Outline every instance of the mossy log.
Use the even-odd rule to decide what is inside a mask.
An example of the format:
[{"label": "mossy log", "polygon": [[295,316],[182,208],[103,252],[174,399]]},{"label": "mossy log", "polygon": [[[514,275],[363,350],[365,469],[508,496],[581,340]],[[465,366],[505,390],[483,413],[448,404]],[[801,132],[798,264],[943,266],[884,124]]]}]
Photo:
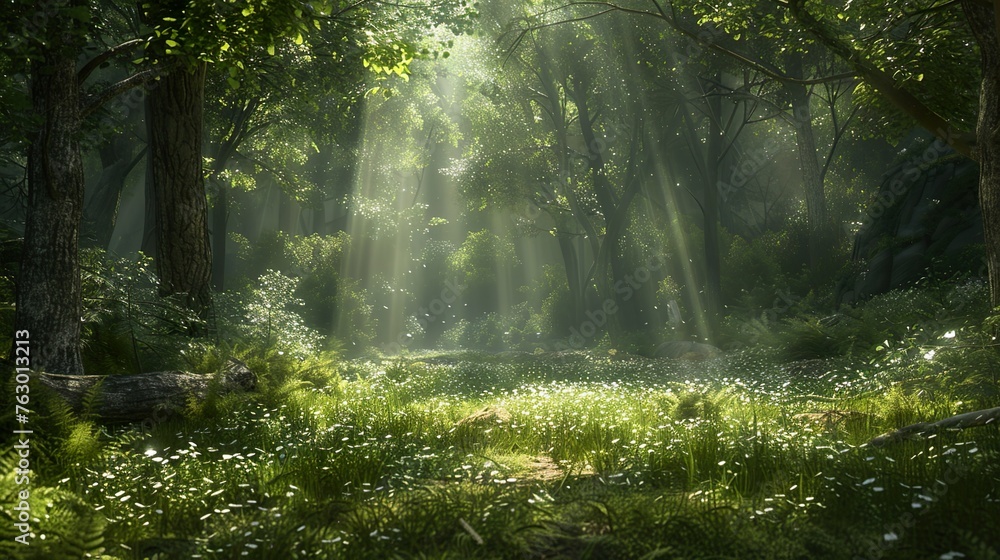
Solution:
[{"label": "mossy log", "polygon": [[894,431],[877,437],[868,442],[869,446],[878,447],[912,438],[922,437],[945,430],[955,430],[988,425],[1000,419],[1000,407],[989,409],[984,409],[961,414],[933,422],[924,422],[912,424],[898,429]]},{"label": "mossy log", "polygon": [[179,371],[152,372],[129,375],[68,375],[43,373],[36,375],[39,381],[65,400],[77,411],[81,411],[91,392],[97,385],[93,411],[102,422],[132,422],[180,414],[186,406],[189,399],[203,400],[213,388],[220,394],[239,391],[251,391],[256,388],[257,376],[240,361],[230,358],[217,376],[212,374],[196,374]]}]

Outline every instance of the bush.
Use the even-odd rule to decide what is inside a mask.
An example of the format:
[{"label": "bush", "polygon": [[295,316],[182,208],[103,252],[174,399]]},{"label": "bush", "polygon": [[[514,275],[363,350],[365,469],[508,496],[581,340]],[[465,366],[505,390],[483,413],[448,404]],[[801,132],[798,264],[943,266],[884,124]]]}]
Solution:
[{"label": "bush", "polygon": [[184,307],[178,299],[171,297],[161,297],[158,292],[159,282],[153,270],[152,259],[139,253],[134,258],[114,257],[99,249],[83,249],[81,253],[81,281],[83,307],[82,344],[82,357],[85,370],[107,374],[118,374],[171,369],[179,363],[179,352],[188,343],[187,326],[199,322],[199,318]]},{"label": "bush", "polygon": [[343,259],[350,245],[350,237],[343,232],[333,236],[290,236],[281,232],[264,233],[254,245],[244,238],[236,237],[241,246],[239,274],[243,276],[244,292],[252,292],[255,279],[274,271],[296,280],[293,297],[309,303],[309,307],[297,310],[306,326],[325,335],[336,335],[351,348],[365,348],[374,341],[377,331],[377,320],[373,315],[369,294],[361,288],[356,280],[342,277],[340,272]]},{"label": "bush", "polygon": [[299,312],[304,306],[303,300],[294,294],[300,280],[285,276],[279,272],[269,270],[257,280],[256,286],[241,294],[230,294],[222,308],[220,329],[228,334],[227,339],[235,338],[247,344],[263,349],[273,349],[303,359],[319,350],[324,337],[305,324]]},{"label": "bush", "polygon": [[486,312],[496,311],[498,287],[496,277],[504,271],[516,265],[517,259],[513,243],[487,230],[470,233],[459,249],[450,256],[448,264],[450,274],[458,278],[458,282],[468,290],[463,297],[467,303],[466,309],[471,317]]}]

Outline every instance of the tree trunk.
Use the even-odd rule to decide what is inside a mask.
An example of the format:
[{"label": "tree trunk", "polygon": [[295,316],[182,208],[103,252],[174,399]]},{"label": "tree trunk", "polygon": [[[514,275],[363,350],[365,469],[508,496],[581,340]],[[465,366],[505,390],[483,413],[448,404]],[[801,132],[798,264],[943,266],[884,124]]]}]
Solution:
[{"label": "tree trunk", "polygon": [[322,196],[317,196],[318,200],[313,208],[312,225],[312,233],[325,236],[327,231],[326,204]]},{"label": "tree trunk", "polygon": [[145,121],[147,146],[146,169],[144,184],[144,211],[143,232],[140,249],[146,256],[155,256],[157,248],[156,198],[154,184],[154,162],[151,156],[152,120],[152,109],[148,92],[144,99]]},{"label": "tree trunk", "polygon": [[[102,421],[113,422],[142,421],[177,415],[184,411],[190,398],[204,399],[213,387],[216,376],[194,374],[177,371],[143,373],[132,375],[81,375],[73,376],[44,373],[38,375],[39,381],[69,403],[78,412],[94,412]],[[221,372],[217,388],[220,393],[239,391],[253,391],[256,387],[257,377],[241,361],[230,358]],[[88,394],[96,385],[98,393],[96,411],[83,411],[83,404]]]},{"label": "tree trunk", "polygon": [[[203,106],[206,64],[202,62],[191,68],[178,67],[166,75],[149,94],[151,131],[150,146],[156,213],[156,261],[162,295],[181,295],[186,306],[203,318],[207,318],[211,300],[212,257],[207,225],[207,204],[202,161]],[[201,330],[192,326],[193,333]]]},{"label": "tree trunk", "polygon": [[299,208],[297,202],[282,189],[279,185],[275,184],[274,188],[278,190],[279,197],[278,214],[278,230],[289,235],[294,235],[296,232],[296,224],[298,220]]},{"label": "tree trunk", "polygon": [[1000,307],[1000,41],[995,21],[995,9],[987,5],[969,0],[962,2],[970,27],[977,38],[982,60],[982,79],[975,151],[980,167],[979,197],[984,225],[984,239],[986,248],[992,307]]},{"label": "tree trunk", "polygon": [[101,174],[93,185],[89,194],[85,198],[84,216],[81,237],[81,244],[104,249],[108,248],[116,223],[121,197],[127,177],[141,158],[142,152],[135,158],[132,143],[125,135],[117,135],[101,146],[99,153],[102,166]]},{"label": "tree trunk", "polygon": [[212,273],[214,289],[218,292],[224,291],[225,273],[226,249],[228,213],[228,187],[220,180],[216,178],[217,192],[212,212],[213,216],[213,229],[212,233],[213,247]]},{"label": "tree trunk", "polygon": [[[810,94],[804,85],[790,84],[785,87],[791,95],[795,133],[806,205],[809,234],[808,242],[810,266],[815,272],[826,261],[829,254],[829,245],[826,207],[822,176],[817,154],[810,107]],[[793,76],[802,77],[801,54],[794,54],[789,65],[789,71]]]},{"label": "tree trunk", "polygon": [[[709,126],[705,162],[705,182],[703,202],[705,267],[706,273],[706,321],[711,340],[717,335],[721,308],[722,291],[721,286],[721,253],[719,235],[719,199],[718,180],[723,151],[725,132],[722,122],[721,96],[714,95],[708,98],[709,116]],[[723,79],[721,72],[715,78],[719,83]]]},{"label": "tree trunk", "polygon": [[76,43],[79,20],[57,12],[46,21],[47,40],[39,57],[33,57],[31,72],[31,100],[34,113],[39,119],[39,128],[32,135],[28,153],[28,205],[21,265],[17,281],[15,329],[30,341],[30,356],[24,361],[17,355],[16,365],[73,375],[83,374],[80,352],[81,315],[81,291],[78,248],[84,191],[84,173],[78,140],[80,128],[80,91],[76,71],[76,51],[68,46]]},{"label": "tree trunk", "polygon": [[919,438],[947,430],[956,430],[989,425],[1000,419],[1000,407],[985,409],[961,414],[930,423],[922,422],[905,426],[894,431],[877,437],[867,443],[872,447],[879,447],[913,438]]},{"label": "tree trunk", "polygon": [[[585,144],[592,187],[601,209],[605,224],[605,232],[599,250],[594,253],[594,280],[600,288],[602,297],[615,299],[614,287],[618,281],[624,281],[629,274],[627,264],[622,257],[619,245],[620,237],[610,233],[612,222],[618,211],[619,203],[606,173],[603,151],[603,139],[598,139],[593,128],[593,121],[597,118],[591,116],[587,95],[590,89],[590,83],[584,71],[573,75],[573,88],[568,91],[577,108],[581,134]],[[608,323],[615,325],[624,330],[630,330],[642,324],[639,312],[647,298],[635,297],[627,300],[618,299],[619,310]],[[621,220],[627,220],[627,206],[622,213]],[[606,259],[603,263],[600,258],[603,253]]]}]

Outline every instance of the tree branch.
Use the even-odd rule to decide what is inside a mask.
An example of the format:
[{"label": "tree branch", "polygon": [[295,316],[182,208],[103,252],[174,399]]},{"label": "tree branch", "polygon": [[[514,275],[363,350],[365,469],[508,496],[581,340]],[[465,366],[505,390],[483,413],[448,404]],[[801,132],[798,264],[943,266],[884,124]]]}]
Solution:
[{"label": "tree branch", "polygon": [[112,57],[145,43],[145,39],[134,39],[115,46],[107,50],[93,58],[78,72],[78,82],[82,84],[89,76],[90,74],[106,61]]},{"label": "tree branch", "polygon": [[873,447],[879,447],[914,437],[919,437],[945,430],[958,430],[973,427],[989,425],[1000,418],[1000,407],[979,410],[950,417],[931,423],[924,422],[912,424],[875,438],[866,445]]},{"label": "tree branch", "polygon": [[[706,42],[696,32],[686,29],[678,20],[675,13],[668,14],[657,1],[652,2],[657,8],[657,12],[624,7],[611,2],[582,0],[570,2],[553,10],[541,13],[545,14],[563,9],[583,6],[604,8],[603,10],[589,15],[576,17],[560,21],[533,25],[523,29],[510,48],[511,53],[527,33],[535,30],[593,18],[613,11],[656,18],[664,21],[680,33],[701,44]],[[707,41],[706,47],[736,60],[772,78],[785,83],[809,85],[852,79],[857,73],[851,72],[816,78],[803,79],[789,76],[774,66],[724,46],[715,41]]]},{"label": "tree branch", "polygon": [[133,88],[150,82],[159,73],[155,70],[147,70],[128,77],[110,86],[100,93],[89,97],[87,101],[81,109],[81,117],[85,118],[101,107],[104,103]]},{"label": "tree branch", "polygon": [[974,147],[975,140],[973,135],[954,126],[943,117],[927,106],[908,91],[896,86],[892,77],[877,67],[845,40],[837,36],[805,9],[805,0],[789,0],[788,5],[794,18],[822,43],[850,65],[860,77],[891,102],[912,117],[923,127],[952,146],[955,151],[970,159],[976,160]]}]

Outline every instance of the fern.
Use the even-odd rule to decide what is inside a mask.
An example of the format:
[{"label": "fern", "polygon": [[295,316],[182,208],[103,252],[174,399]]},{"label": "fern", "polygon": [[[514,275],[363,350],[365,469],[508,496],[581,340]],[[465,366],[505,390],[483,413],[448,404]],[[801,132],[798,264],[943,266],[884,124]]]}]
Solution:
[{"label": "fern", "polygon": [[[27,560],[77,560],[87,558],[103,558],[105,535],[106,519],[73,493],[55,488],[43,486],[32,487],[29,502],[32,514],[30,543],[28,547],[13,541],[14,533],[13,520],[8,512],[7,504],[12,503],[14,488],[12,476],[6,476],[0,479],[4,517],[11,518],[3,522],[0,528],[0,556],[7,558],[23,558]],[[15,458],[11,453],[0,458],[0,467],[11,474]]]},{"label": "fern", "polygon": [[98,558],[104,551],[106,521],[104,517],[76,499],[68,500],[61,503],[57,503],[48,514],[46,521],[48,531],[55,539],[46,539],[49,549],[47,558],[59,560],[75,560],[83,558]]},{"label": "fern", "polygon": [[85,421],[93,421],[97,419],[98,415],[98,411],[103,401],[102,389],[103,383],[103,378],[95,383],[86,391],[81,400],[80,413],[80,418]]}]

